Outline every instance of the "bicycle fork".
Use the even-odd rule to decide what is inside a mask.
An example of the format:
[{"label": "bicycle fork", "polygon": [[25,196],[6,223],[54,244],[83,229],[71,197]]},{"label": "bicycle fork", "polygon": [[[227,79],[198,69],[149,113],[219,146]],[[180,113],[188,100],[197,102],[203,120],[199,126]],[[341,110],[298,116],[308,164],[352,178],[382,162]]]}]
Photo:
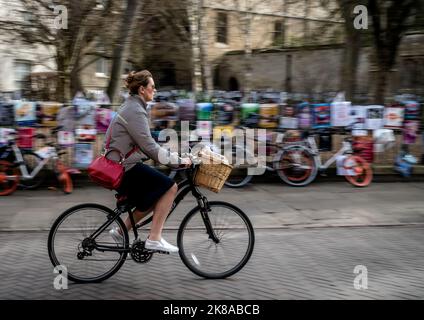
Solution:
[{"label": "bicycle fork", "polygon": [[203,221],[208,235],[209,235],[209,239],[210,239],[215,243],[219,243],[220,241],[213,229],[211,222],[209,218],[209,212],[211,211],[207,198],[203,196],[201,196],[197,199],[200,209],[201,216]]}]

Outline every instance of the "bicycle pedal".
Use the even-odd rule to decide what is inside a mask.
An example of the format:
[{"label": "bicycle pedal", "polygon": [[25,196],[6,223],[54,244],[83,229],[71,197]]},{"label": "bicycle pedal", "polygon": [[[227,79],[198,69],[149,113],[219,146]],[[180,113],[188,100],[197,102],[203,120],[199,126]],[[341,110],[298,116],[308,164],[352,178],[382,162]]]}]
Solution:
[{"label": "bicycle pedal", "polygon": [[148,252],[153,253],[163,254],[167,254],[169,255],[170,253],[166,251],[156,250],[147,250]]}]

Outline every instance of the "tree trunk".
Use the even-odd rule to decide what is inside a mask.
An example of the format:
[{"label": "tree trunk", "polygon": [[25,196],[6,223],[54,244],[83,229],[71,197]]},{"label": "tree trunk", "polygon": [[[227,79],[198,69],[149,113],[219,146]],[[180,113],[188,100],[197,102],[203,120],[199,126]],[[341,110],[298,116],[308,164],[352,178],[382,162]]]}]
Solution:
[{"label": "tree trunk", "polygon": [[56,100],[63,103],[65,102],[65,72],[64,59],[60,53],[57,53],[56,59],[57,67],[57,77],[56,96]]},{"label": "tree trunk", "polygon": [[354,6],[358,1],[344,0],[340,0],[339,2],[342,14],[345,21],[345,33],[346,35],[345,46],[342,64],[342,82],[340,87],[345,93],[346,99],[350,101],[354,101],[354,96],[356,92],[357,82],[357,73],[359,58],[361,47],[361,31],[354,28],[354,18],[353,14]]},{"label": "tree trunk", "polygon": [[245,23],[245,45],[244,52],[245,63],[244,84],[243,89],[245,97],[249,94],[252,89],[251,87],[252,67],[251,63],[252,57],[252,46],[251,29],[252,15],[250,12],[251,8],[249,4],[247,12],[244,18],[245,20],[244,25]]},{"label": "tree trunk", "polygon": [[352,101],[354,100],[354,96],[356,92],[357,82],[357,72],[359,59],[360,49],[360,37],[358,33],[353,33],[346,37],[345,52],[345,60],[343,64],[343,71],[344,69],[342,80],[342,88],[345,93],[347,100]]},{"label": "tree trunk", "polygon": [[387,88],[389,76],[389,70],[388,68],[384,66],[380,66],[377,75],[375,91],[374,97],[375,103],[382,105],[384,105]]},{"label": "tree trunk", "polygon": [[202,91],[202,75],[201,68],[202,70],[201,61],[200,47],[199,24],[199,0],[191,0],[188,4],[188,15],[190,23],[191,44],[192,50],[192,71],[193,69],[192,78],[192,90],[195,94]]},{"label": "tree trunk", "polygon": [[114,45],[112,63],[112,67],[110,79],[107,90],[107,93],[111,102],[114,102],[116,99],[116,94],[119,89],[121,80],[123,60],[127,53],[129,42],[130,29],[132,28],[134,17],[136,13],[137,5],[137,0],[127,0],[127,6],[124,14],[122,18],[120,29],[116,40]]},{"label": "tree trunk", "polygon": [[204,0],[199,0],[199,11],[200,27],[199,29],[200,43],[202,72],[202,86],[205,91],[210,95],[213,89],[213,82],[210,62],[208,60],[208,39],[207,18],[203,6]]},{"label": "tree trunk", "polygon": [[79,57],[70,75],[70,88],[71,96],[74,97],[77,92],[83,92],[84,89],[82,84],[80,76],[80,72],[78,70],[80,64],[80,60]]}]

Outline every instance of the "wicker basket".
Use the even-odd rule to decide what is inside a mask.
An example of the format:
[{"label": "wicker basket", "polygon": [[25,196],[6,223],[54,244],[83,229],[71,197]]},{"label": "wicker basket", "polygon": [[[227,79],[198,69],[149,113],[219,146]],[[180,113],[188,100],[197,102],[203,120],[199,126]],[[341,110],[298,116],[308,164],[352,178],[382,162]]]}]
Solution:
[{"label": "wicker basket", "polygon": [[228,164],[225,158],[218,154],[214,153],[205,154],[199,153],[199,157],[202,162],[198,168],[194,180],[194,185],[204,187],[216,193],[220,191],[231,172],[233,168],[232,166]]}]

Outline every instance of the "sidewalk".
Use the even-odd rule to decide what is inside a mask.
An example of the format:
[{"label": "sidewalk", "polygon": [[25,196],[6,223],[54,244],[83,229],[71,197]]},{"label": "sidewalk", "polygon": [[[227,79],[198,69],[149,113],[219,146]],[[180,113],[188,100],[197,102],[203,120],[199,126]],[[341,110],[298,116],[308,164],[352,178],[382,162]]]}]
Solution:
[{"label": "sidewalk", "polygon": [[[366,188],[356,188],[342,180],[330,181],[324,176],[305,188],[294,188],[279,182],[260,183],[255,177],[250,185],[240,189],[225,188],[218,194],[202,189],[210,201],[214,200],[227,201],[241,208],[250,218],[255,228],[301,228],[375,226],[398,225],[424,225],[424,182],[375,182]],[[43,188],[35,191],[19,190],[7,197],[0,197],[0,231],[47,231],[58,216],[67,209],[81,203],[99,203],[113,209],[115,205],[114,192],[95,186],[89,182],[77,180],[74,192],[65,196],[60,190],[54,191]],[[190,194],[181,203],[166,224],[166,228],[172,230],[177,229],[184,215],[197,204]]]}]

